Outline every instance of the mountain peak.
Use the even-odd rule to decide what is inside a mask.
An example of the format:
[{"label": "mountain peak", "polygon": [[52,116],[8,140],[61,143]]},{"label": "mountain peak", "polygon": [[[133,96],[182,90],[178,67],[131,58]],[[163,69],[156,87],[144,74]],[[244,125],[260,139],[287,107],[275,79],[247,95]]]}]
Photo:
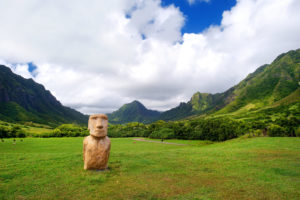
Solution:
[{"label": "mountain peak", "polygon": [[212,94],[208,93],[204,93],[196,92],[192,97],[190,101],[189,102],[192,106],[192,110],[195,111],[203,111],[210,107],[212,103],[213,99],[212,98]]},{"label": "mountain peak", "polygon": [[140,102],[136,100],[135,100],[130,103],[125,104],[119,109],[123,110],[136,109],[140,112],[145,111],[143,110],[147,110],[147,108]]},{"label": "mountain peak", "polygon": [[212,94],[208,93],[202,93],[198,91],[197,93],[196,91],[195,95],[194,93],[191,99],[191,101],[195,100],[204,99],[208,98],[208,96]]},{"label": "mountain peak", "polygon": [[110,114],[107,114],[111,123],[119,123],[121,124],[131,122],[139,122],[148,123],[152,122],[156,120],[160,114],[158,111],[149,110],[140,102],[136,100],[135,100],[130,103],[126,104],[125,104],[118,110]]},{"label": "mountain peak", "polygon": [[145,107],[142,103],[137,100],[135,100],[130,103],[129,104],[142,106]]}]

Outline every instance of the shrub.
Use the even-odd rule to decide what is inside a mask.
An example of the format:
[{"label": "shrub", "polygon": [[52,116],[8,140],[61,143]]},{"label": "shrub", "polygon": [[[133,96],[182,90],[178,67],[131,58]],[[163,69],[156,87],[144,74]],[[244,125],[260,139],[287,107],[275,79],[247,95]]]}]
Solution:
[{"label": "shrub", "polygon": [[9,138],[10,136],[10,128],[9,127],[0,125],[0,138]]},{"label": "shrub", "polygon": [[271,124],[268,128],[268,135],[272,137],[278,137],[287,136],[288,134],[284,128],[280,126],[275,124]]},{"label": "shrub", "polygon": [[296,137],[300,137],[300,127],[296,127],[298,128],[295,128],[295,133]]},{"label": "shrub", "polygon": [[22,130],[20,126],[15,125],[9,126],[10,125],[6,126],[0,125],[0,138],[15,138],[17,137],[22,138],[26,136],[26,133]]},{"label": "shrub", "polygon": [[78,126],[79,125],[71,124],[63,124],[54,129],[54,130],[52,134],[53,137],[74,137],[85,136],[89,135],[87,128]]},{"label": "shrub", "polygon": [[172,129],[168,128],[163,128],[156,130],[149,135],[150,138],[163,139],[169,139],[174,138],[174,131]]},{"label": "shrub", "polygon": [[263,130],[259,129],[253,131],[253,136],[260,137],[258,136],[263,136]]},{"label": "shrub", "polygon": [[16,137],[21,138],[25,138],[26,136],[25,132],[23,131],[19,131],[18,133],[17,131]]}]

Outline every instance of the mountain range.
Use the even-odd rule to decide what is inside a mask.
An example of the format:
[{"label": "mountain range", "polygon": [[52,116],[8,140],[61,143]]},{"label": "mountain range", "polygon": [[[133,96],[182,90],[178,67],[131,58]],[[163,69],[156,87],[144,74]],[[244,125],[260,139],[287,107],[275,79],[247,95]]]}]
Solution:
[{"label": "mountain range", "polygon": [[[299,87],[300,83],[300,48],[280,55],[270,64],[261,66],[254,72],[250,74],[238,84],[230,88],[224,92],[215,94],[196,92],[187,103],[182,102],[176,107],[166,111],[162,112],[147,109],[143,104],[138,101],[134,101],[124,105],[116,111],[108,115],[110,123],[121,124],[132,122],[150,123],[159,120],[178,120],[193,116],[208,114],[221,114],[247,112],[271,106],[275,106],[279,105],[283,102],[291,102],[300,101],[300,91]],[[0,64],[0,120],[15,122],[25,122],[30,121],[54,126],[63,123],[87,124],[88,116],[84,115],[76,110],[63,106],[43,85],[37,83],[31,79],[26,79],[13,73],[10,68]]]},{"label": "mountain range", "polygon": [[111,123],[125,123],[134,121],[146,123],[150,123],[157,120],[177,120],[196,115],[217,113],[218,114],[223,114],[235,112],[245,112],[258,109],[275,104],[290,95],[293,97],[290,101],[300,101],[299,97],[300,71],[300,48],[280,55],[270,64],[267,64],[260,67],[254,72],[250,74],[238,84],[234,86],[222,93],[213,94],[196,92],[187,103],[181,103],[176,107],[161,113],[157,111],[149,110],[139,102],[137,107],[137,101],[124,105],[118,110],[109,115]]}]

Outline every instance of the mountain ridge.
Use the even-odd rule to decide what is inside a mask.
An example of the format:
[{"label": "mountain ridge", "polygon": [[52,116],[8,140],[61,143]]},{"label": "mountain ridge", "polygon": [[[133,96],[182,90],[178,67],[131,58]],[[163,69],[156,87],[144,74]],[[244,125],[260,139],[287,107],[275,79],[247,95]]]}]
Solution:
[{"label": "mountain ridge", "polygon": [[12,72],[11,69],[3,65],[0,65],[0,118],[9,121],[30,121],[47,124],[54,125],[64,123],[71,123],[86,124],[88,117],[73,109],[64,106],[53,96],[49,90],[46,90],[44,86],[38,83],[31,79],[26,79]]}]

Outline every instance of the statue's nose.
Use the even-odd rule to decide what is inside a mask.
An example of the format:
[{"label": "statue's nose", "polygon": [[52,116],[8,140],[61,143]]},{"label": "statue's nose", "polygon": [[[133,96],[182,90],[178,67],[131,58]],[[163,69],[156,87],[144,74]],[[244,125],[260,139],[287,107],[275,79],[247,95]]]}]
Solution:
[{"label": "statue's nose", "polygon": [[102,129],[104,127],[101,125],[97,125],[97,128]]},{"label": "statue's nose", "polygon": [[102,129],[103,127],[101,120],[98,120],[96,126],[97,128]]}]

